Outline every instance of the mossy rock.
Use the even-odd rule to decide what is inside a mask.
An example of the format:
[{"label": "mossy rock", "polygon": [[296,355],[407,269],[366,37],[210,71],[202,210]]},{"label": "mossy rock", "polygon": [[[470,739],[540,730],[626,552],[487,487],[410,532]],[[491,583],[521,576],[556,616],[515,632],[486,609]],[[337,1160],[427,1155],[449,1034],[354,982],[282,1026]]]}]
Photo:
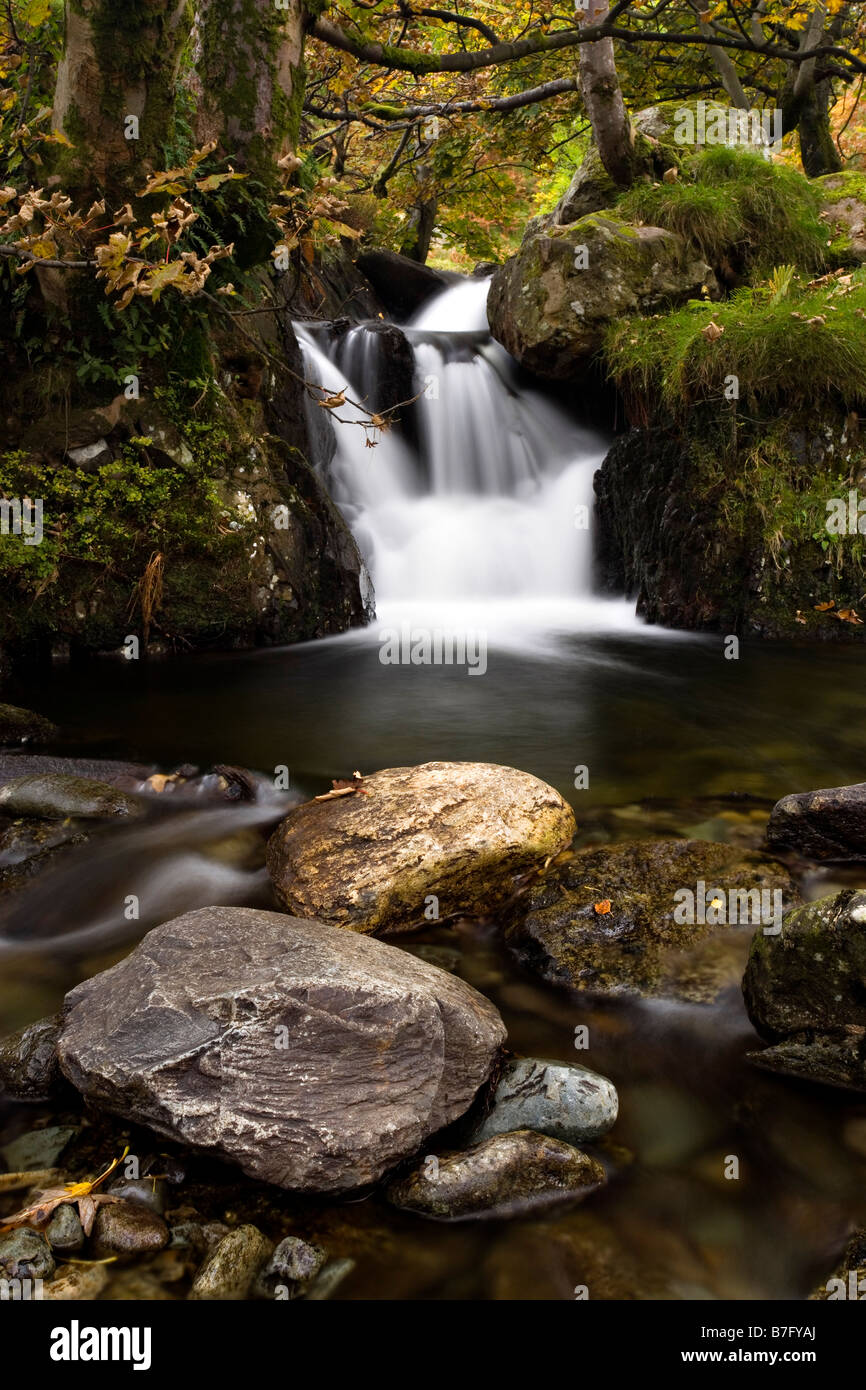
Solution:
[{"label": "mossy rock", "polygon": [[493,277],[488,304],[491,332],[522,365],[539,375],[552,379],[568,379],[587,366],[601,348],[609,324],[625,315],[657,313],[708,292],[714,278],[708,265],[677,236],[658,227],[633,225],[613,213],[592,213],[569,225],[544,229],[524,241],[520,249]]},{"label": "mossy rock", "polygon": [[702,880],[710,897],[716,889],[727,907],[733,894],[759,890],[771,895],[779,891],[786,907],[800,896],[784,866],[759,854],[703,841],[642,840],[578,851],[570,860],[550,870],[509,912],[505,939],[522,962],[553,983],[596,994],[621,993],[672,997],[709,1003],[724,989],[739,982],[756,922],[724,924],[677,921],[679,890],[697,891]]},{"label": "mossy rock", "polygon": [[589,147],[583,161],[573,177],[568,189],[555,209],[553,220],[556,225],[568,225],[591,213],[613,207],[621,191],[604,168],[597,146],[593,143]]},{"label": "mossy rock", "polygon": [[785,915],[780,935],[755,935],[742,985],[748,1015],[759,1034],[773,1045],[748,1057],[762,1069],[838,1088],[866,1091],[866,893],[849,889],[798,908]]},{"label": "mossy rock", "polygon": [[745,1001],[750,1018],[760,1035],[773,1043],[804,1033],[840,1034],[857,1029],[861,1040],[866,1030],[866,893],[846,889],[837,894],[793,909],[784,918],[779,935],[755,934],[743,983]]},{"label": "mossy rock", "polygon": [[40,715],[24,708],[4,704],[0,704],[0,745],[33,744],[42,744],[50,742],[58,736],[58,729],[52,722]]},{"label": "mossy rock", "polygon": [[350,531],[299,450],[266,430],[259,398],[268,386],[257,363],[233,357],[226,387],[167,387],[141,401],[76,412],[74,450],[70,453],[62,414],[47,419],[21,438],[22,448],[0,455],[0,481],[8,496],[41,495],[45,532],[42,544],[25,547],[17,535],[0,539],[0,634],[9,653],[64,642],[75,654],[122,650],[131,634],[141,649],[229,648],[305,640],[365,623],[372,614],[372,588]]},{"label": "mossy rock", "polygon": [[814,181],[822,195],[824,207],[820,215],[828,230],[828,259],[834,267],[855,267],[866,263],[866,174],[853,171],[844,171],[823,176]]},{"label": "mossy rock", "polygon": [[689,149],[679,155],[674,177],[653,181],[638,181],[616,201],[619,214],[631,220],[663,227],[682,237],[713,266],[720,280],[730,289],[763,275],[770,275],[776,266],[791,265],[813,274],[825,266],[827,235],[819,216],[822,204],[820,190],[797,170],[769,161],[752,148],[721,145],[700,149]]},{"label": "mossy rock", "polygon": [[[729,405],[693,406],[684,425],[653,424],[667,409],[655,404],[650,421],[616,440],[595,478],[597,567],[602,588],[634,598],[641,616],[668,627],[762,636],[860,643],[866,633],[858,608],[864,587],[864,540],[861,534],[832,535],[827,528],[829,498],[847,498],[851,479],[866,469],[866,446],[843,409],[825,404],[820,414],[807,409],[770,421],[744,419]],[[632,409],[647,408],[648,401],[629,396]],[[815,382],[803,379],[803,390],[811,390]],[[728,371],[737,369],[728,356]]]},{"label": "mossy rock", "polygon": [[[633,160],[635,181],[659,180],[670,169],[679,169],[687,157],[706,147],[707,139],[701,139],[697,100],[661,102],[637,112],[632,119],[634,142]],[[592,142],[568,189],[554,210],[553,221],[559,225],[566,225],[590,213],[612,208],[623,191],[605,170],[597,146]],[[699,103],[704,107],[704,127],[714,131],[716,119],[729,123],[729,107],[715,101]],[[693,126],[694,139],[684,138],[689,124]],[[760,148],[749,140],[744,147],[753,152]]]}]

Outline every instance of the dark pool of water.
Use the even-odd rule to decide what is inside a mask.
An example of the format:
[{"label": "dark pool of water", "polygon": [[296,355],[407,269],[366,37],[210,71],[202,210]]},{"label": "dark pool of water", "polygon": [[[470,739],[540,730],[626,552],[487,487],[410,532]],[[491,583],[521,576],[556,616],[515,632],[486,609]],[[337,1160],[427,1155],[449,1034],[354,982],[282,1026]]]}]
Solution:
[{"label": "dark pool of water", "polygon": [[[62,667],[13,693],[63,724],[74,749],[171,762],[236,762],[265,771],[284,764],[304,790],[357,767],[366,770],[436,759],[490,760],[532,771],[581,804],[613,803],[649,795],[674,796],[744,791],[775,797],[792,790],[866,779],[866,651],[861,647],[803,647],[743,642],[739,660],[725,660],[721,638],[619,636],[565,639],[535,651],[490,651],[487,674],[476,678],[455,667],[382,666],[373,630],[362,636],[258,653],[197,657],[163,664],[108,662],[82,667]],[[589,766],[589,789],[575,792],[573,767]]]},{"label": "dark pool of water", "polygon": [[[484,678],[447,668],[383,667],[370,636],[271,652],[190,659],[172,663],[64,668],[3,693],[56,719],[66,731],[65,750],[152,760],[160,764],[234,762],[267,772],[286,764],[296,787],[308,794],[347,772],[439,759],[490,760],[525,768],[560,788],[596,837],[692,831],[722,837],[740,822],[719,815],[719,798],[749,792],[742,814],[759,825],[771,801],[786,792],[866,779],[866,653],[857,649],[743,644],[740,661],[725,661],[721,639],[618,636],[567,640],[548,650],[492,652]],[[574,999],[525,974],[503,949],[495,924],[459,923],[426,934],[461,950],[460,974],[491,997],[502,1011],[514,1051],[582,1062],[612,1077],[621,1092],[621,1113],[607,1157],[613,1177],[607,1189],[579,1208],[534,1219],[445,1228],[393,1214],[375,1198],[320,1214],[317,1227],[334,1253],[353,1255],[357,1263],[339,1298],[570,1298],[585,1283],[591,1297],[776,1299],[803,1296],[830,1272],[851,1225],[866,1221],[866,1100],[758,1073],[744,1058],[756,1041],[736,990],[715,1007]],[[37,950],[24,961],[0,961],[0,1028],[19,1025],[55,1006],[68,984],[115,958],[122,944],[90,944],[70,953]],[[118,891],[134,872],[162,874],[159,856],[137,864],[134,834],[113,829],[82,851],[60,915],[71,934],[87,923],[101,897]],[[269,901],[248,842],[219,848],[231,836],[221,820],[212,863],[250,874],[242,901]],[[574,1028],[590,1025],[590,1051],[574,1050]],[[573,788],[576,765],[590,769],[587,790]],[[109,836],[128,836],[120,865]],[[732,1156],[739,1160],[739,1178],[724,1176]]]}]

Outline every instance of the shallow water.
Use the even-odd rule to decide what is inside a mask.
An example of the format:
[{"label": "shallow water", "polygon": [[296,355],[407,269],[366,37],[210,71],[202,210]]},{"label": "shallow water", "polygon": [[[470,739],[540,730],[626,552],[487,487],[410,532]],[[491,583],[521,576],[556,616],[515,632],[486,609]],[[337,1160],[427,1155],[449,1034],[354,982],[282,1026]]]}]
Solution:
[{"label": "shallow water", "polygon": [[[376,626],[359,635],[282,651],[189,659],[170,664],[61,667],[13,696],[62,722],[71,739],[63,751],[141,758],[158,764],[236,762],[267,773],[285,763],[296,791],[309,795],[348,772],[446,758],[498,761],[523,768],[558,786],[574,806],[584,838],[598,840],[677,832],[756,843],[771,801],[785,792],[866,778],[866,656],[852,647],[815,649],[744,643],[739,662],[724,660],[721,640],[647,631],[564,637],[515,625],[491,646],[483,678],[455,668],[382,666]],[[308,1211],[303,1220],[338,1254],[354,1255],[358,1263],[337,1298],[571,1298],[582,1283],[593,1297],[773,1299],[804,1296],[831,1268],[850,1226],[866,1219],[866,1100],[761,1074],[743,1059],[755,1040],[736,990],[716,1007],[576,999],[522,972],[502,948],[495,924],[460,922],[421,935],[461,950],[459,973],[500,1006],[514,1051],[583,1062],[612,1077],[621,1092],[621,1116],[611,1136],[611,1185],[582,1207],[534,1219],[446,1229],[394,1214],[375,1199]],[[139,873],[159,888],[157,919],[198,901],[270,902],[260,863],[262,835],[277,810],[228,809],[183,811],[144,829],[111,827],[79,850],[49,894],[53,914],[18,910],[18,940],[47,932],[53,944],[20,961],[1,960],[0,1029],[19,1025],[54,1007],[65,988],[128,949],[115,938],[75,939]],[[574,1028],[590,1026],[590,1051],[574,1050]],[[176,866],[186,852],[196,854],[198,881]],[[831,890],[832,874],[807,884],[810,896]],[[573,769],[589,767],[589,787],[575,791]],[[740,1159],[740,1178],[723,1177],[729,1155]],[[73,938],[68,952],[57,933]]]}]

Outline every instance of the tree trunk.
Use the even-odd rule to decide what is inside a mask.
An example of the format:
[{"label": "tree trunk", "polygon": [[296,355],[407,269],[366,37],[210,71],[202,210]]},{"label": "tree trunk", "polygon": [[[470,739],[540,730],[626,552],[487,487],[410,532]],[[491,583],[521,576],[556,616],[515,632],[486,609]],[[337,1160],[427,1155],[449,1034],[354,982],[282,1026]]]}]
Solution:
[{"label": "tree trunk", "polygon": [[830,119],[830,108],[832,97],[829,81],[812,84],[809,96],[801,111],[797,127],[800,143],[801,160],[805,173],[812,178],[842,170],[843,163],[832,134]]},{"label": "tree trunk", "polygon": [[[580,88],[600,157],[607,173],[620,187],[628,187],[634,179],[634,135],[619,83],[616,67],[613,40],[608,38],[579,46],[579,75]],[[583,27],[603,21],[609,10],[608,0],[588,0]]]},{"label": "tree trunk", "polygon": [[428,198],[421,197],[410,210],[400,248],[404,256],[424,265],[429,254],[432,236],[435,226],[438,209],[438,201],[436,197]]},{"label": "tree trunk", "polygon": [[189,36],[192,9],[188,0],[126,0],[122,6],[115,0],[66,0],[65,41],[55,87],[53,126],[73,143],[59,155],[57,173],[67,192],[105,192],[115,203],[135,194],[148,172],[164,167],[164,147],[174,134],[175,89],[180,60]]},{"label": "tree trunk", "polygon": [[278,181],[277,161],[296,147],[304,89],[303,49],[305,20],[303,0],[286,0],[278,7],[274,0],[211,0],[201,5],[197,14],[195,52],[199,103],[196,121],[196,136],[201,145],[216,139],[222,153],[231,159],[237,169],[253,174],[270,187]]},{"label": "tree trunk", "polygon": [[[798,65],[787,77],[781,100],[784,134],[797,128],[804,172],[811,178],[838,171],[843,167],[841,157],[833,139],[830,123],[830,111],[833,96],[830,82],[826,79],[816,81],[815,60],[811,59]],[[816,3],[798,44],[801,51],[816,46],[823,36],[826,17],[826,5]],[[832,38],[839,39],[837,19],[829,31]]]}]

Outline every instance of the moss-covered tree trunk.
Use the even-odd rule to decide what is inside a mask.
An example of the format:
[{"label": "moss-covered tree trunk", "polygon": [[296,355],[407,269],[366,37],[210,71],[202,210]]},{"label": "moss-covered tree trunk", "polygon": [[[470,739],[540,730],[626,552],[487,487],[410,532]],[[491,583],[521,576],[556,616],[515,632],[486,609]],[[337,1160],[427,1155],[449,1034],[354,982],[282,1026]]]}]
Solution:
[{"label": "moss-covered tree trunk", "polygon": [[187,0],[67,0],[65,12],[65,42],[55,88],[53,126],[72,143],[60,156],[59,169],[66,190],[79,192],[104,191],[116,203],[135,193],[148,172],[164,167],[164,146],[173,136],[176,83],[179,65],[190,31],[193,9]]},{"label": "moss-covered tree trunk", "polygon": [[[600,157],[607,173],[619,187],[628,187],[634,179],[634,134],[622,94],[616,68],[613,40],[608,38],[580,45],[579,78],[580,88]],[[607,0],[586,0],[583,25],[588,26],[603,22],[609,11]]]},{"label": "moss-covered tree trunk", "polygon": [[843,164],[833,136],[830,119],[830,110],[832,95],[828,81],[812,84],[809,96],[801,112],[797,128],[799,136],[802,166],[808,177],[817,177],[842,170]]},{"label": "moss-covered tree trunk", "polygon": [[231,158],[236,167],[272,186],[278,179],[277,161],[296,147],[304,87],[303,46],[306,17],[303,0],[286,0],[278,6],[276,0],[210,0],[199,4],[196,20],[195,64],[198,89],[196,132],[200,144],[216,140],[222,153]]},{"label": "moss-covered tree trunk", "polygon": [[[796,128],[800,140],[801,160],[805,172],[810,178],[836,172],[842,168],[842,160],[833,138],[830,120],[833,94],[830,81],[816,72],[816,59],[809,59],[795,66],[788,76],[782,95],[783,129],[785,133]],[[826,34],[827,4],[817,3],[813,8],[807,24],[801,34],[799,45],[801,52],[813,48],[823,40],[838,41],[841,35],[840,16],[836,16]]]}]

